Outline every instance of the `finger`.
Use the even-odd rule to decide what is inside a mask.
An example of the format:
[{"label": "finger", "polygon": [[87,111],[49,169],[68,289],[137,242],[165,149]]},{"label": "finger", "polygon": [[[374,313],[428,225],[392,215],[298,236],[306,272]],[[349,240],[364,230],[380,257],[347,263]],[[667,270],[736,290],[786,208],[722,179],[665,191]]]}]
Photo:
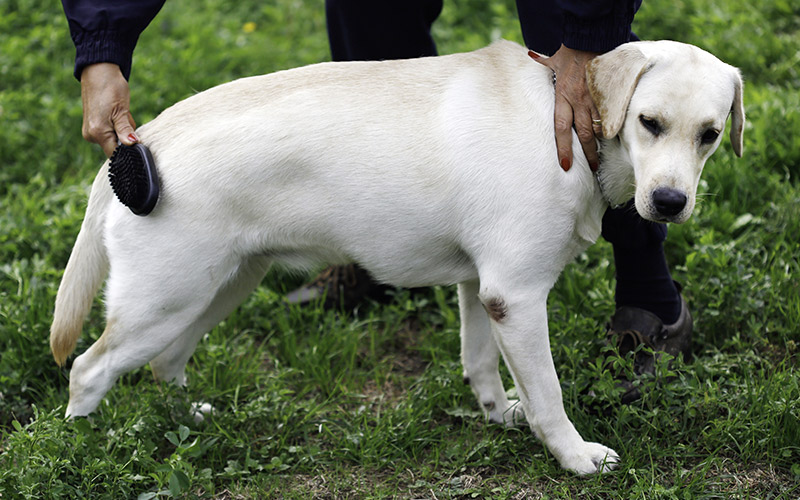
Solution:
[{"label": "finger", "polygon": [[535,61],[554,70],[556,69],[553,66],[550,58],[542,55],[533,51],[534,50],[529,50],[528,55]]},{"label": "finger", "polygon": [[117,140],[113,133],[105,136],[102,140],[96,142],[102,147],[104,153],[108,158],[112,155],[117,146]]},{"label": "finger", "polygon": [[135,132],[135,123],[130,112],[126,112],[125,114],[114,118],[114,129],[116,136],[122,144],[129,146],[133,145],[139,141],[138,137]]},{"label": "finger", "polygon": [[87,141],[95,143],[101,146],[106,156],[110,157],[119,143],[131,146],[139,141],[138,137],[135,132],[133,119],[128,112],[127,117],[113,120],[110,126],[87,125],[84,132],[84,137]]},{"label": "finger", "polygon": [[599,167],[599,156],[596,142],[593,137],[591,141],[585,142],[582,141],[581,143],[584,154],[587,159],[591,172],[596,172]]},{"label": "finger", "polygon": [[603,138],[603,133],[602,120],[597,112],[594,107],[591,115],[592,121],[592,127],[595,137],[599,138]]},{"label": "finger", "polygon": [[[564,171],[569,171],[572,164],[572,130],[573,116],[571,104],[557,91],[555,101],[555,110],[554,114],[555,136],[558,154],[559,164]],[[545,57],[538,54],[532,51],[528,51],[529,56],[537,62],[551,69],[555,75],[557,71],[557,66],[553,58]]]},{"label": "finger", "polygon": [[111,126],[102,120],[96,120],[93,116],[84,116],[84,123],[82,129],[82,135],[86,141],[100,145],[106,155],[110,156],[116,146],[117,142],[116,134]]},{"label": "finger", "polygon": [[559,162],[561,168],[565,171],[569,171],[572,165],[572,135],[573,113],[572,107],[566,99],[557,94],[555,101],[555,109],[554,118],[555,136]]},{"label": "finger", "polygon": [[599,160],[595,135],[593,128],[591,115],[589,111],[584,108],[574,109],[575,130],[586,158],[592,171],[596,171],[599,164]]},{"label": "finger", "polygon": [[[555,136],[558,154],[559,164],[564,171],[569,171],[572,164],[572,122],[573,118],[571,104],[556,92],[554,119],[555,129]],[[547,57],[542,56],[533,51],[528,51],[529,56],[537,62],[547,67],[552,70],[555,76],[557,68],[552,59]]]}]

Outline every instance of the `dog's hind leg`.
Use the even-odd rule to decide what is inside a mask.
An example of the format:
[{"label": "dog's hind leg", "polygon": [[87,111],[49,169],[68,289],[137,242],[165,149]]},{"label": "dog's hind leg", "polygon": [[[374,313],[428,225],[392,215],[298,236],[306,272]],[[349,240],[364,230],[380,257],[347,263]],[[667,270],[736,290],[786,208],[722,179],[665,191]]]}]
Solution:
[{"label": "dog's hind leg", "polygon": [[[83,354],[75,359],[70,376],[70,400],[67,410],[67,416],[79,416],[91,413],[119,376],[144,365],[157,357],[177,341],[173,353],[182,352],[195,346],[200,334],[196,333],[199,328],[209,324],[213,315],[219,321],[224,305],[229,310],[244,297],[244,293],[235,294],[228,300],[217,301],[221,291],[237,277],[241,261],[231,256],[219,258],[225,252],[218,249],[207,249],[201,254],[199,242],[193,249],[182,252],[154,251],[154,245],[149,248],[153,253],[147,256],[147,250],[112,261],[107,294],[107,324],[103,335]],[[178,370],[182,371],[184,366],[174,353],[172,375]],[[212,306],[216,314],[207,313]]]},{"label": "dog's hind leg", "polygon": [[461,356],[465,383],[470,385],[486,417],[493,422],[512,426],[525,421],[523,409],[516,400],[511,401],[507,398],[498,369],[500,352],[494,339],[488,315],[479,299],[479,280],[460,283],[458,287],[459,306],[461,323]]},{"label": "dog's hind leg", "polygon": [[247,259],[240,265],[235,275],[219,290],[209,306],[201,316],[181,335],[160,354],[154,359],[150,361],[150,367],[157,380],[173,382],[182,386],[186,385],[185,366],[203,335],[209,331],[231,313],[258,285],[262,280],[268,269],[271,261],[265,257],[258,256]]}]

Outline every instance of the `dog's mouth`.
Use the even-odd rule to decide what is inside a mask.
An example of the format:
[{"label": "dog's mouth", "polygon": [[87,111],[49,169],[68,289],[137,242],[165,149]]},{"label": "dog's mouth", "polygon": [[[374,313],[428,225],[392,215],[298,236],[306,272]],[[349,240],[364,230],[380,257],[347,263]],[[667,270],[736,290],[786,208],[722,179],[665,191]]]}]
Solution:
[{"label": "dog's mouth", "polygon": [[649,219],[653,222],[666,224],[664,223],[679,223],[681,222],[677,222],[672,218],[663,217],[661,218],[657,218]]},{"label": "dog's mouth", "polygon": [[688,215],[685,216],[681,214],[673,215],[666,215],[646,209],[641,210],[636,206],[636,211],[644,220],[655,223],[666,223],[679,224],[683,223],[688,219]]},{"label": "dog's mouth", "polygon": [[657,223],[664,223],[681,224],[687,221],[691,215],[692,209],[688,207],[684,208],[677,212],[669,211],[665,212],[661,210],[656,206],[651,203],[635,203],[637,211],[642,218],[649,221]]}]

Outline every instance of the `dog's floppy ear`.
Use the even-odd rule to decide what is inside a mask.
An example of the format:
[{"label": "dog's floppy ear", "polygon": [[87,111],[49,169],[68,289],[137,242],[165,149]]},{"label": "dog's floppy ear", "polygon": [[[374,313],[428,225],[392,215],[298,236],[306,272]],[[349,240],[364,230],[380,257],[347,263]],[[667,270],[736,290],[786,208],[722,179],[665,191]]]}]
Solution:
[{"label": "dog's floppy ear", "polygon": [[618,134],[624,122],[632,95],[639,80],[643,73],[649,69],[648,59],[635,45],[625,44],[612,51],[594,58],[586,65],[586,72],[587,84],[594,102],[600,114],[604,138],[613,138]]},{"label": "dog's floppy ear", "polygon": [[730,138],[733,149],[735,153],[738,157],[742,157],[743,151],[743,132],[745,120],[745,115],[743,103],[743,84],[741,76],[737,69],[734,72],[734,98],[731,110],[731,123]]}]

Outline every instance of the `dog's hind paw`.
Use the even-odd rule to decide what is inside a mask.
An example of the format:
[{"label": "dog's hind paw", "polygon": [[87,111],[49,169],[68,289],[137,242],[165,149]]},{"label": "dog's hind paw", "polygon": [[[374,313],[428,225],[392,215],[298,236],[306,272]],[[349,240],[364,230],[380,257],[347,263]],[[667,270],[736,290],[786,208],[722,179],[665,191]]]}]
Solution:
[{"label": "dog's hind paw", "polygon": [[191,415],[195,423],[199,423],[204,421],[206,415],[214,414],[215,410],[211,404],[202,402],[196,402],[192,403],[191,410]]}]

